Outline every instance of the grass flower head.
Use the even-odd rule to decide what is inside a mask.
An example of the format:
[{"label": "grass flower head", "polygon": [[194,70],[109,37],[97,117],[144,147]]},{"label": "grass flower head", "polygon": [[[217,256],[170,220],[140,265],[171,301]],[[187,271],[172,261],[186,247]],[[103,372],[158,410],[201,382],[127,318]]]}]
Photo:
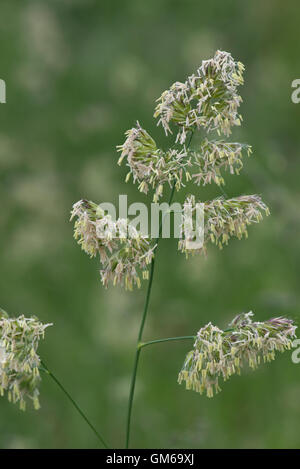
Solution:
[{"label": "grass flower head", "polygon": [[154,255],[155,246],[151,246],[147,238],[132,226],[127,219],[119,218],[115,221],[93,202],[85,200],[82,200],[74,204],[71,214],[71,220],[76,217],[74,228],[74,236],[78,243],[89,256],[94,257],[99,254],[100,262],[102,266],[100,272],[102,284],[107,287],[110,281],[115,285],[119,284],[123,286],[127,289],[132,290],[134,285],[140,287],[141,283],[141,279],[147,279],[149,266]]},{"label": "grass flower head", "polygon": [[187,389],[191,389],[201,394],[206,392],[207,397],[212,397],[221,390],[219,383],[220,378],[225,381],[235,374],[240,374],[242,368],[246,363],[254,370],[260,365],[261,361],[268,362],[274,360],[277,352],[283,352],[291,349],[296,327],[293,321],[284,317],[273,318],[263,322],[252,322],[253,312],[237,315],[229,325],[229,329],[224,331],[209,323],[198,331],[194,345],[194,349],[188,353],[178,378],[179,383],[185,382]]},{"label": "grass flower head", "polygon": [[177,126],[178,130],[176,141],[182,144],[185,142],[188,131],[201,128],[209,132],[216,130],[218,134],[230,135],[232,126],[240,124],[242,118],[238,113],[238,108],[242,100],[237,91],[238,86],[243,84],[243,77],[244,65],[233,59],[230,53],[218,50],[212,59],[203,61],[196,73],[187,78],[184,83],[176,82],[160,96],[154,115],[165,130],[166,135],[172,132],[170,124]]},{"label": "grass flower head", "polygon": [[44,324],[34,317],[27,318],[23,315],[16,318],[10,318],[4,310],[0,310],[0,392],[2,396],[6,393],[9,401],[15,403],[19,402],[20,408],[25,411],[27,400],[32,401],[34,408],[39,410],[39,391],[40,375],[39,371],[40,363],[40,359],[37,351],[40,339],[44,337],[45,329],[52,324]]}]

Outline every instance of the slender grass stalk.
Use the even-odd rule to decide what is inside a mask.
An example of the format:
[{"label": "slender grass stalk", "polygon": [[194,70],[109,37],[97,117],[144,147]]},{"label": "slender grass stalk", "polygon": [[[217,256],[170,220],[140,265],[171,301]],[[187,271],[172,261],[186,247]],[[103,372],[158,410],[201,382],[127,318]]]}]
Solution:
[{"label": "slender grass stalk", "polygon": [[[126,432],[126,449],[128,449],[129,445],[130,429],[132,409],[135,388],[136,378],[139,360],[141,350],[140,345],[147,315],[150,298],[152,286],[154,272],[155,262],[155,256],[152,260],[151,265],[149,281],[147,291],[144,309],[140,326],[138,337],[135,357],[130,390],[128,405],[127,423]],[[171,204],[173,197],[175,188],[175,184],[174,182],[172,189],[169,201],[169,205]],[[156,254],[157,252],[159,238],[157,238],[156,243]],[[159,230],[159,235],[160,237],[161,228],[162,224],[161,222]]]},{"label": "slender grass stalk", "polygon": [[[197,337],[195,336],[178,336],[176,337],[172,337],[160,339],[144,342],[140,342],[138,346],[139,349],[141,349],[149,345],[166,342],[172,341],[187,340],[196,340]],[[235,329],[231,328],[229,328],[224,330],[224,332],[227,332],[232,331]]]},{"label": "slender grass stalk", "polygon": [[162,339],[154,340],[142,343],[142,341],[139,345],[140,350],[141,349],[149,345],[166,342],[172,341],[187,340],[194,340],[197,338],[194,336],[180,336],[176,337],[171,337]]},{"label": "slender grass stalk", "polygon": [[65,388],[55,375],[50,371],[44,361],[41,360],[42,367],[41,370],[42,371],[49,375],[58,386],[63,392],[78,412],[81,416],[86,422],[98,439],[104,447],[108,449],[109,447],[93,425],[88,418]]},{"label": "slender grass stalk", "polygon": [[[135,387],[137,372],[141,349],[141,342],[146,319],[148,310],[152,287],[154,271],[155,263],[155,257],[153,257],[151,264],[151,268],[144,309],[138,335],[137,345],[136,350],[133,370],[132,374],[130,390],[128,404],[128,408],[126,430],[126,439],[125,448],[128,449],[129,445],[132,408],[134,396]],[[159,228],[159,236],[156,240],[156,254],[157,256],[159,240],[161,235],[162,227],[162,219]],[[175,190],[175,181],[172,187],[170,196],[168,204],[171,205],[173,198]],[[186,148],[189,148],[194,132],[192,131]]]}]

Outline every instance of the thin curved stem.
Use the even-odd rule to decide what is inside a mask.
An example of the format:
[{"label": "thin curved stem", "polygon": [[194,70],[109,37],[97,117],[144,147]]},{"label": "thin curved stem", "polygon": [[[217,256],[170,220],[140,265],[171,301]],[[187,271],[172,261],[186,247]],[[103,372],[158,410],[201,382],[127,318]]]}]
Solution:
[{"label": "thin curved stem", "polygon": [[40,360],[43,367],[41,370],[48,374],[63,392],[81,416],[83,418],[94,433],[103,446],[108,449],[109,448],[108,446],[96,429],[84,413],[79,406],[65,388],[55,375],[50,371],[44,361]]},{"label": "thin curved stem", "polygon": [[[136,379],[138,366],[140,355],[141,349],[140,345],[142,338],[144,328],[147,315],[151,292],[154,272],[155,262],[155,257],[153,257],[151,264],[151,268],[144,309],[140,326],[138,337],[136,350],[133,370],[132,374],[130,390],[128,404],[127,423],[126,428],[126,441],[125,448],[128,449],[129,445],[132,408],[134,396]],[[157,255],[159,240],[161,236],[162,226],[162,219],[159,228],[159,235],[155,242],[156,246],[156,253]],[[174,180],[168,204],[171,205],[173,198],[176,184]],[[194,133],[192,130],[186,149],[189,147]]]},{"label": "thin curved stem", "polygon": [[155,340],[150,341],[142,343],[139,344],[139,348],[141,349],[149,345],[166,342],[172,341],[187,340],[194,340],[197,338],[194,336],[179,336],[177,337],[173,337]]},{"label": "thin curved stem", "polygon": [[[138,344],[138,348],[141,349],[149,345],[166,342],[172,341],[187,340],[196,340],[197,337],[195,336],[175,336],[177,337],[172,337],[154,340],[145,342],[141,342]],[[228,328],[223,331],[225,334],[225,332],[229,332],[235,330],[232,328]]]}]

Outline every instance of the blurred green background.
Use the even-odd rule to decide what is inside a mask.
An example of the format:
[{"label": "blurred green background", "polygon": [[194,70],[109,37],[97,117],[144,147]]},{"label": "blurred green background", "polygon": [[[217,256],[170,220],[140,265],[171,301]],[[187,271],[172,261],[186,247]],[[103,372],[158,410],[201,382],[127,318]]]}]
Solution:
[{"label": "blurred green background", "polygon": [[[103,289],[99,279],[99,260],[89,260],[73,240],[69,214],[72,204],[81,198],[117,202],[119,194],[128,194],[129,203],[151,200],[123,181],[127,169],[118,167],[115,146],[123,142],[124,132],[138,120],[165,147],[167,140],[152,118],[155,99],[176,80],[182,81],[218,49],[229,51],[246,65],[245,85],[241,90],[244,125],[233,131],[233,139],[253,144],[254,156],[246,160],[241,177],[226,175],[226,191],[229,196],[259,193],[271,208],[272,216],[250,229],[248,241],[233,241],[222,252],[211,246],[207,259],[196,256],[188,260],[176,251],[176,240],[162,240],[159,252],[149,313],[144,339],[193,334],[210,320],[222,328],[239,312],[253,310],[260,321],[282,313],[298,321],[300,293],[299,140],[300,106],[291,102],[291,81],[299,77],[299,3],[295,1],[266,0],[262,1],[122,0],[75,0],[27,1],[7,0],[0,3],[1,76],[7,83],[7,104],[0,105],[0,224],[1,306],[11,313],[37,314],[42,321],[54,323],[41,346],[41,354],[114,448],[123,446],[127,400],[136,339],[146,289],[126,293],[118,288]],[[144,350],[140,363],[132,423],[132,446],[160,448],[300,448],[300,365],[293,364],[289,352],[254,373],[245,370],[241,377],[234,377],[224,385],[222,393],[210,400],[178,385],[175,379],[191,343],[181,342],[155,345]],[[54,383],[44,376],[41,388],[41,410],[23,413],[5,399],[0,399],[0,448],[97,448],[97,441]],[[213,185],[205,189],[189,186],[202,200],[220,195],[218,188]],[[183,199],[184,191],[176,195],[177,202]]]}]

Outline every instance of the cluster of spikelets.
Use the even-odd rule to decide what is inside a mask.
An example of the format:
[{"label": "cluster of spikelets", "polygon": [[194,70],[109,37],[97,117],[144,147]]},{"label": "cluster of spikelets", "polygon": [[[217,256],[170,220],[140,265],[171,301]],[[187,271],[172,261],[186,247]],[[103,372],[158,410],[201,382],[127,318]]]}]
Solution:
[{"label": "cluster of spikelets", "polygon": [[205,185],[213,182],[219,185],[224,185],[225,183],[221,170],[224,169],[229,169],[230,173],[239,175],[239,173],[243,166],[242,158],[244,151],[249,157],[252,152],[251,146],[236,142],[232,143],[220,140],[216,140],[210,141],[205,138],[198,151],[188,152],[191,156],[191,165],[193,166],[192,177],[194,182],[199,185]]},{"label": "cluster of spikelets", "polygon": [[134,285],[141,286],[140,272],[143,279],[148,279],[148,269],[154,254],[155,245],[151,247],[147,238],[140,233],[125,219],[120,218],[115,221],[98,206],[90,201],[82,200],[74,204],[71,215],[71,219],[76,216],[74,236],[83,249],[90,257],[95,257],[98,253],[102,267],[100,272],[103,285],[107,287],[110,280],[115,285],[117,284],[124,285],[126,289],[132,290]]},{"label": "cluster of spikelets", "polygon": [[244,66],[240,62],[236,62],[228,52],[218,51],[212,59],[204,61],[195,74],[191,75],[184,83],[178,82],[174,83],[171,87],[162,94],[158,101],[154,116],[159,118],[158,123],[162,125],[166,134],[171,133],[170,123],[175,123],[179,128],[177,135],[176,141],[182,144],[186,141],[188,131],[192,128],[203,129],[209,132],[216,130],[219,134],[223,133],[226,137],[230,135],[232,126],[239,125],[242,118],[238,113],[238,108],[242,100],[237,91],[237,87],[243,83],[243,76]]},{"label": "cluster of spikelets", "polygon": [[127,183],[133,175],[133,183],[138,182],[138,189],[147,195],[150,186],[154,191],[153,199],[156,203],[163,194],[164,186],[167,182],[170,186],[175,183],[177,192],[191,180],[198,185],[204,186],[213,182],[220,186],[225,184],[222,173],[223,169],[238,175],[243,166],[243,152],[250,156],[252,152],[251,146],[235,142],[229,142],[221,140],[208,140],[206,137],[197,150],[189,150],[184,144],[181,149],[172,149],[165,151],[158,148],[153,138],[137,122],[137,126],[127,131],[125,143],[117,147],[121,154],[117,164],[121,164],[126,157],[129,170],[126,177]]},{"label": "cluster of spikelets", "polygon": [[[129,171],[126,177],[127,182],[131,176],[141,192],[147,193],[150,187],[154,192],[154,203],[159,201],[166,183],[178,190],[190,181],[203,186],[210,183],[224,184],[223,169],[237,175],[242,167],[243,154],[251,155],[251,149],[249,145],[214,138],[209,140],[205,136],[195,149],[191,150],[189,146],[194,132],[201,129],[208,133],[222,134],[228,137],[233,126],[240,125],[241,117],[237,112],[242,99],[237,93],[237,87],[243,83],[243,64],[235,61],[229,53],[218,50],[213,58],[202,62],[196,73],[191,76],[183,83],[176,82],[159,98],[154,116],[163,127],[167,136],[175,127],[178,131],[176,142],[170,149],[165,151],[159,148],[153,138],[139,125],[127,131],[125,142],[117,147],[120,152],[119,165],[125,158]],[[129,220],[119,219],[114,221],[92,202],[81,200],[73,206],[71,219],[77,217],[75,224],[75,239],[91,257],[99,253],[102,266],[100,271],[103,284],[107,286],[110,281],[114,284],[120,284],[130,289],[135,285],[140,286],[140,271],[143,278],[148,279],[148,264],[153,259],[155,246],[151,241],[135,230],[134,238],[119,236],[120,227],[127,226]],[[233,236],[240,238],[247,235],[247,226],[260,221],[263,212],[270,213],[258,195],[252,195],[228,199],[220,198],[204,203],[204,245],[199,249],[192,248],[194,253],[205,251],[207,242],[212,242],[221,247]],[[179,249],[186,253],[190,252],[184,230],[182,230],[182,239],[179,243]],[[101,225],[111,231],[105,236],[99,236],[98,229]],[[195,197],[191,196],[185,204],[195,204]],[[181,216],[183,226],[185,222],[183,209]],[[186,143],[187,133],[190,137]]]},{"label": "cluster of spikelets", "polygon": [[207,184],[213,182],[217,184],[224,184],[224,180],[221,174],[221,169],[229,169],[232,174],[238,174],[242,166],[242,154],[243,150],[250,155],[252,149],[247,145],[227,142],[222,140],[204,140],[197,151],[190,152],[185,144],[187,136],[196,130],[202,129],[208,133],[214,131],[219,135],[229,136],[231,127],[240,124],[242,117],[236,112],[242,99],[237,93],[237,87],[243,83],[242,75],[244,68],[240,62],[236,62],[228,52],[217,51],[212,59],[203,61],[197,72],[188,78],[185,83],[176,82],[161,95],[153,117],[159,117],[158,124],[162,124],[166,134],[172,133],[171,126],[177,127],[178,131],[176,141],[181,146],[180,150],[175,149],[164,151],[158,148],[153,138],[138,124],[126,132],[126,139],[123,145],[117,147],[121,154],[119,165],[126,156],[129,169],[126,179],[128,181],[132,173],[134,182],[138,182],[140,191],[146,193],[151,185],[154,190],[154,203],[163,193],[163,187],[165,183],[171,184],[175,182],[177,191],[192,178],[198,184]]},{"label": "cluster of spikelets", "polygon": [[191,165],[191,157],[184,148],[180,150],[172,149],[165,152],[157,147],[156,143],[149,133],[140,126],[138,121],[136,126],[126,132],[126,139],[123,145],[119,145],[117,148],[121,153],[118,163],[120,165],[125,157],[127,158],[127,164],[130,169],[126,178],[126,182],[130,179],[131,173],[133,176],[133,183],[138,182],[140,191],[147,194],[150,186],[154,189],[154,202],[157,202],[163,193],[163,187],[165,183],[171,184],[175,182],[177,191],[191,178],[188,169]]},{"label": "cluster of spikelets", "polygon": [[32,401],[34,408],[39,410],[39,390],[40,376],[39,369],[41,364],[37,351],[40,339],[44,337],[44,330],[52,324],[43,324],[33,317],[27,319],[22,315],[16,318],[10,318],[6,312],[0,309],[0,393],[2,397],[6,393],[9,401],[15,403],[19,403],[21,410],[26,410],[26,400]]},{"label": "cluster of spikelets", "polygon": [[253,312],[239,314],[229,325],[229,329],[224,331],[209,323],[198,331],[193,350],[188,353],[178,378],[179,383],[185,382],[187,390],[191,389],[201,394],[205,392],[208,397],[212,397],[221,390],[219,383],[220,378],[225,381],[235,374],[240,374],[242,367],[247,364],[253,369],[257,368],[261,362],[268,362],[275,359],[276,352],[283,352],[291,349],[296,327],[292,320],[282,317],[275,318],[262,322],[252,322]]},{"label": "cluster of spikelets", "polygon": [[189,208],[189,210],[184,210],[182,228],[182,232],[189,220],[185,220],[186,213],[193,223],[193,225],[189,231],[193,234],[191,238],[185,237],[179,241],[179,250],[187,254],[195,254],[199,252],[206,253],[206,245],[210,242],[217,245],[221,250],[224,244],[227,245],[230,238],[235,237],[239,239],[243,237],[247,238],[248,234],[247,229],[249,225],[260,222],[262,218],[262,212],[269,216],[269,210],[258,195],[249,195],[228,199],[221,197],[204,203],[203,211],[204,217],[204,228],[203,245],[197,250],[189,248],[190,243],[194,241],[197,235],[196,210],[196,201],[194,196],[188,196],[183,206]]}]

